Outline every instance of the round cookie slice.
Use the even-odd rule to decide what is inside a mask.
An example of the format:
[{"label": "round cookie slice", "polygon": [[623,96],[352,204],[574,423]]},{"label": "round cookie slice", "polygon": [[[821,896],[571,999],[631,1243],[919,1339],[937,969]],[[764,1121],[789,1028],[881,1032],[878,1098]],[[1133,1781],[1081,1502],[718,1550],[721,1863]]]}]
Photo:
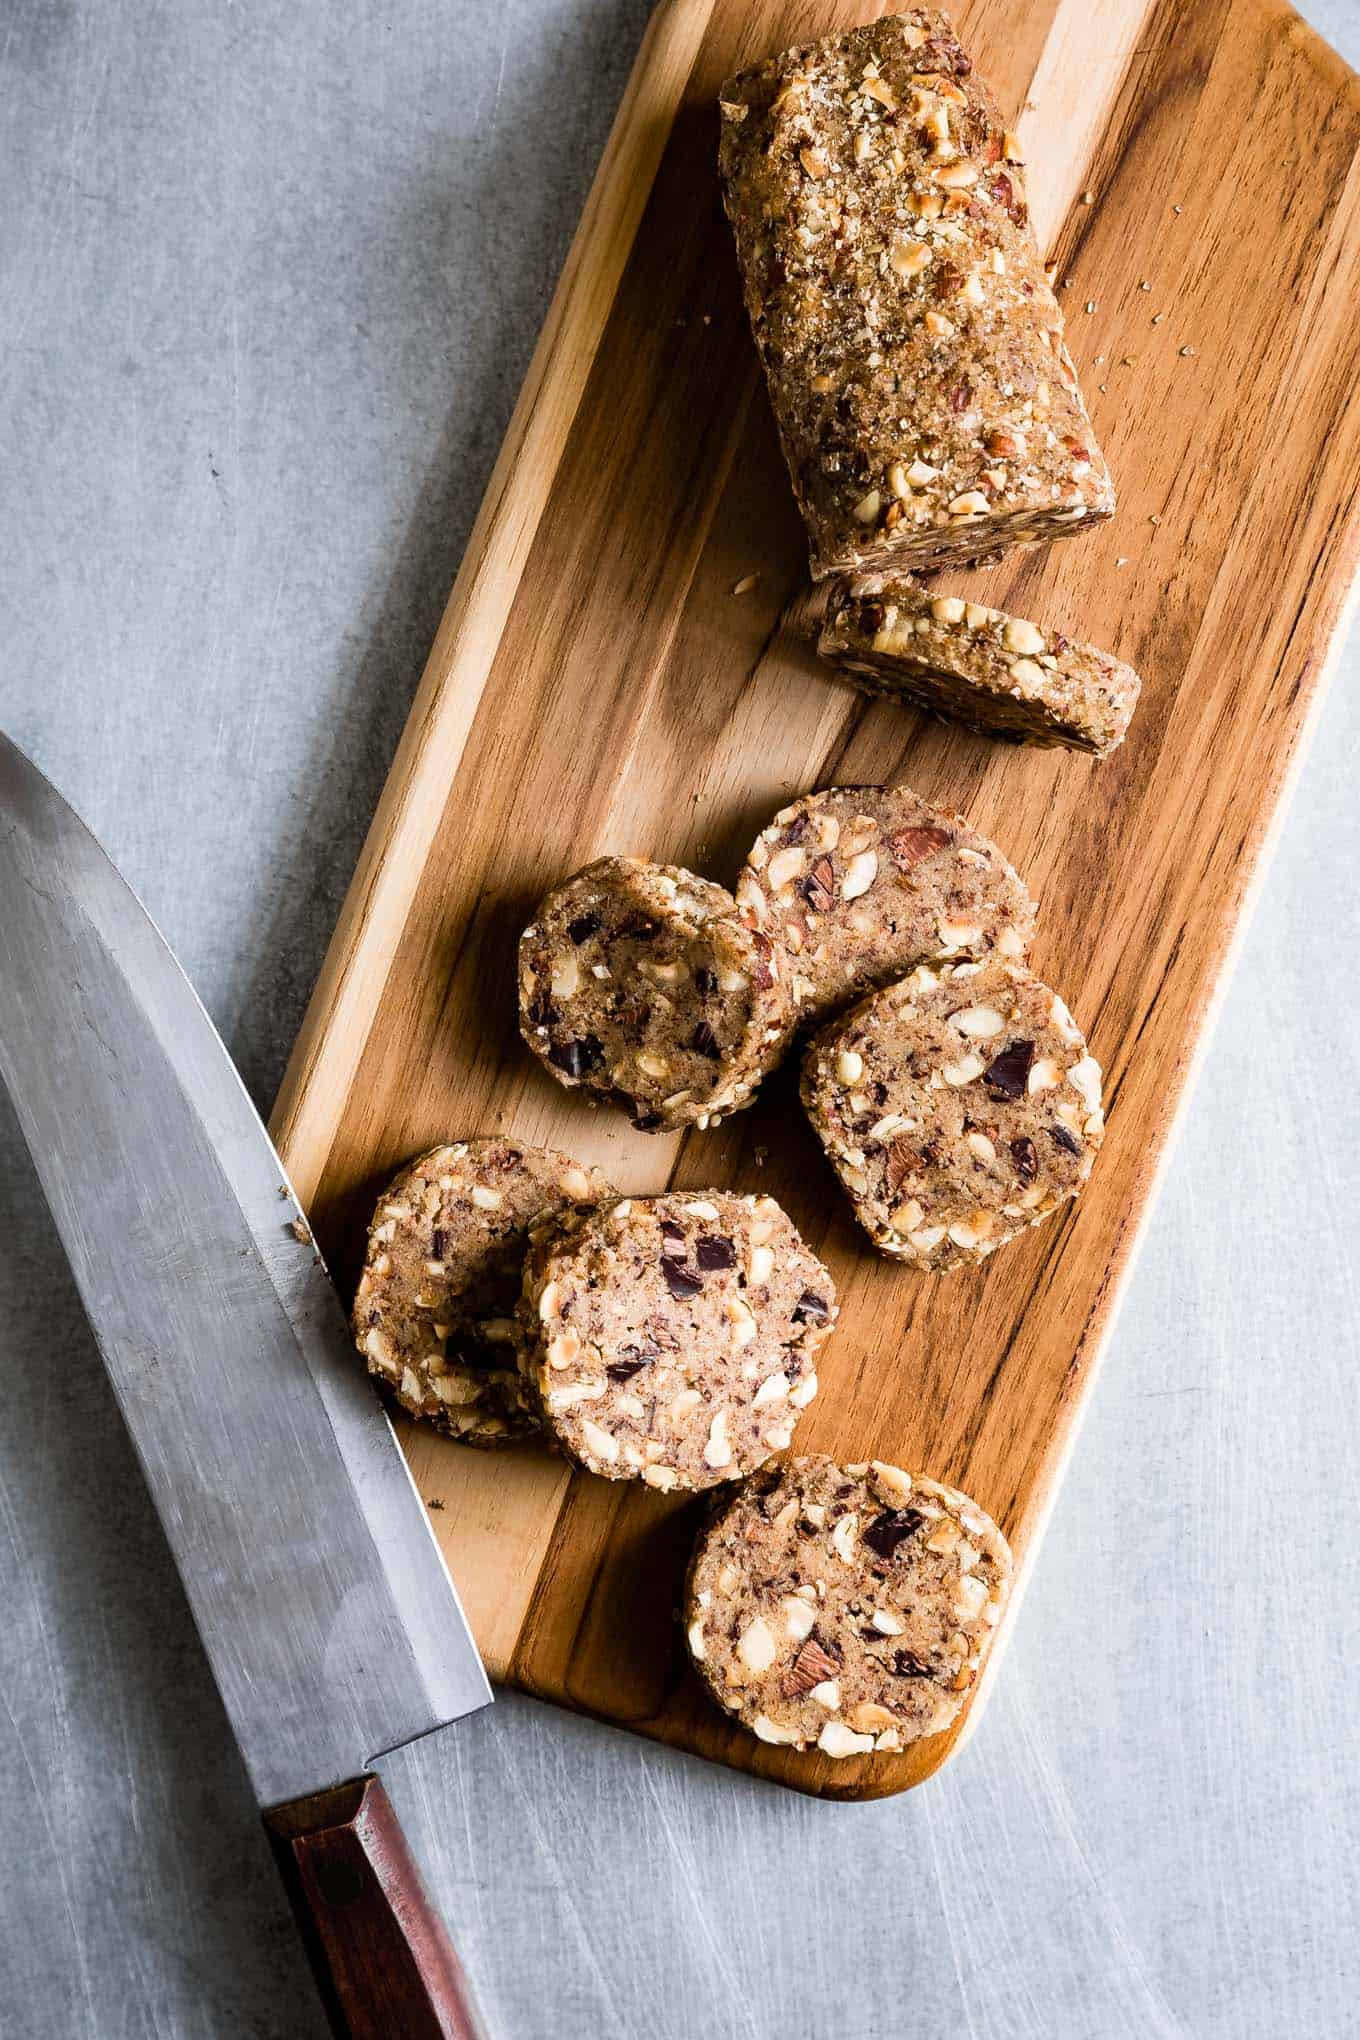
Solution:
[{"label": "round cookie slice", "polygon": [[833,1165],[850,1194],[857,1217],[881,1252],[933,1271],[980,1260],[1081,1190],[1102,1139],[1101,1072],[1061,998],[1021,966],[995,961],[919,968],[902,981],[870,996],[814,1037],[804,1056],[802,1100]]},{"label": "round cookie slice", "polygon": [[519,953],[520,1019],[524,1040],[559,1082],[596,1091],[620,1106],[646,1131],[710,1125],[744,1105],[779,1056],[788,1038],[791,1003],[784,958],[775,939],[740,919],[733,899],[723,888],[684,870],[632,858],[608,857],[589,866],[547,894],[521,939]]},{"label": "round cookie slice", "polygon": [[819,1750],[832,1759],[897,1749],[951,1725],[972,1685],[1005,1602],[1013,1566],[1007,1542],[989,1516],[959,1491],[879,1462],[841,1467],[825,1456],[808,1456],[763,1470],[726,1504],[699,1537],[687,1576],[684,1618],[690,1655],[717,1703],[766,1742]]},{"label": "round cookie slice", "polygon": [[518,1370],[516,1311],[530,1224],[548,1214],[616,1194],[603,1176],[560,1153],[500,1139],[480,1139],[434,1148],[399,1173],[377,1204],[353,1310],[354,1337],[373,1374],[390,1388],[405,1409],[468,1444],[499,1444],[537,1429]]},{"label": "round cookie slice", "polygon": [[790,984],[797,1024],[816,1024],[868,989],[890,982],[919,962],[935,959],[1024,956],[1037,910],[1021,879],[995,846],[956,815],[930,806],[907,787],[837,787],[804,796],[780,812],[758,838],[736,887],[737,905],[753,929],[778,939],[789,953]]},{"label": "round cookie slice", "polygon": [[609,1479],[639,1479],[660,1490],[699,1489],[743,1476],[788,1445],[799,1413],[817,1392],[814,1358],[837,1316],[832,1280],[774,1199],[706,1191],[621,1200],[535,1232],[525,1264],[523,1301],[526,1371],[546,1429],[578,1465]]}]

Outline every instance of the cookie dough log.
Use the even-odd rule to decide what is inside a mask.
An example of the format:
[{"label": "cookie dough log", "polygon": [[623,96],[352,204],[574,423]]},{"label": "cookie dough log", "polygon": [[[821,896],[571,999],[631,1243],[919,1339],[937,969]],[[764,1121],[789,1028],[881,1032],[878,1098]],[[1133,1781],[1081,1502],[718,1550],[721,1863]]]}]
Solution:
[{"label": "cookie dough log", "polygon": [[353,1311],[354,1335],[371,1373],[391,1389],[405,1409],[465,1443],[495,1445],[536,1430],[518,1367],[516,1314],[529,1227],[551,1213],[616,1194],[603,1176],[563,1154],[499,1139],[479,1139],[435,1148],[405,1167],[378,1201]]},{"label": "cookie dough log", "polygon": [[830,1277],[773,1198],[706,1192],[620,1200],[537,1233],[526,1258],[522,1307],[529,1386],[549,1432],[579,1466],[610,1479],[639,1479],[660,1490],[699,1489],[740,1477],[788,1446],[797,1417],[818,1391],[814,1359],[836,1319],[836,1301]]},{"label": "cookie dough log", "polygon": [[773,57],[731,79],[721,91],[720,169],[750,316],[790,476],[809,534],[813,577],[887,563],[923,568],[1081,531],[1113,512],[1115,493],[1090,425],[1063,337],[1063,321],[1028,220],[1019,148],[942,13],[915,9]]},{"label": "cookie dough log", "polygon": [[648,1130],[711,1125],[746,1104],[788,1040],[791,999],[784,958],[771,934],[744,923],[726,889],[682,869],[631,858],[608,857],[589,866],[546,895],[521,939],[519,956],[520,1018],[524,1040],[559,1082],[601,1094],[628,1112],[636,1126]]},{"label": "cookie dough log", "polygon": [[687,1578],[685,1617],[689,1649],[697,1671],[718,1704],[767,1742],[819,1750],[832,1759],[897,1749],[951,1725],[972,1685],[1005,1603],[1012,1570],[1007,1542],[991,1519],[963,1493],[881,1462],[842,1467],[824,1456],[809,1456],[764,1470],[727,1503],[698,1540]]},{"label": "cookie dough log", "polygon": [[1062,745],[1106,757],[1123,741],[1140,692],[1140,677],[1131,667],[1097,648],[955,595],[931,594],[903,574],[846,578],[833,585],[818,646],[821,655],[841,667],[867,693],[903,701],[995,736],[1046,746]]},{"label": "cookie dough log", "polygon": [[817,1023],[868,989],[892,981],[923,959],[1024,955],[1033,927],[1036,907],[1021,879],[995,846],[958,816],[931,806],[906,787],[836,787],[804,796],[780,812],[758,838],[737,884],[736,901],[753,929],[774,937],[789,953],[789,978],[797,1023]]},{"label": "cookie dough log", "polygon": [[871,996],[813,1038],[804,1056],[802,1101],[861,1222],[880,1251],[930,1271],[978,1261],[1079,1193],[1102,1140],[1101,1072],[1062,999],[1022,967],[998,961],[926,968]]}]

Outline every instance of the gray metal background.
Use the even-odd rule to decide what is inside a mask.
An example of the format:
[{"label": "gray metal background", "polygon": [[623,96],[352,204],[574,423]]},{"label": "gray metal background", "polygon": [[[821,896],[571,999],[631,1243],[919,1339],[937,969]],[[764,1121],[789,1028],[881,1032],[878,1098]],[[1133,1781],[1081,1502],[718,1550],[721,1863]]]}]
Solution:
[{"label": "gray metal background", "polygon": [[[499,2032],[512,2036],[870,2040],[899,2026],[926,2040],[1150,2040],[1360,2032],[1360,1625],[1354,1583],[1360,1536],[1360,1307],[1351,1257],[1360,1178],[1359,640],[1339,676],[1262,899],[993,1706],[960,1763],[911,1799],[854,1809],[809,1803],[512,1698],[386,1767],[386,1778]],[[262,1101],[272,1096],[642,26],[644,0],[164,0],[0,0],[0,718],[83,810],[176,946]],[[12,1121],[0,1105],[0,1763],[8,1814],[0,1854],[0,2034],[37,2040],[320,2040],[300,1957],[191,1625]],[[1308,0],[1311,18],[1360,64],[1360,0]]]}]

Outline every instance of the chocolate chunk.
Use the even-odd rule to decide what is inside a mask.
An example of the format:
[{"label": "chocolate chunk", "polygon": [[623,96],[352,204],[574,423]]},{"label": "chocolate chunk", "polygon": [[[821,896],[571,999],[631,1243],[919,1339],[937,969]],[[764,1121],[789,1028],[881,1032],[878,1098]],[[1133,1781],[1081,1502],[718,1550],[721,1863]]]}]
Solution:
[{"label": "chocolate chunk", "polygon": [[694,970],[694,982],[697,989],[703,997],[711,997],[718,990],[718,980],[715,972],[707,965],[701,965]]},{"label": "chocolate chunk", "polygon": [[896,1677],[916,1679],[935,1679],[942,1668],[935,1666],[908,1649],[900,1649],[893,1655],[892,1669]]},{"label": "chocolate chunk", "polygon": [[664,1277],[671,1295],[677,1300],[687,1300],[699,1294],[702,1288],[702,1277],[682,1266],[673,1258],[664,1255],[662,1262]]},{"label": "chocolate chunk", "polygon": [[662,1238],[662,1254],[683,1260],[687,1254],[687,1236],[684,1229],[673,1220],[663,1219],[660,1227]]},{"label": "chocolate chunk", "polygon": [[546,991],[538,990],[528,1004],[527,1015],[533,1027],[545,1029],[550,1026],[556,1017],[556,1011]]},{"label": "chocolate chunk", "polygon": [[1047,1129],[1049,1136],[1059,1148],[1072,1155],[1079,1155],[1081,1151],[1081,1143],[1073,1133],[1064,1125],[1056,1124]]},{"label": "chocolate chunk", "polygon": [[618,1382],[628,1381],[658,1357],[656,1349],[628,1346],[621,1349],[621,1359],[607,1365],[605,1371],[609,1379]]},{"label": "chocolate chunk", "polygon": [[901,1543],[913,1536],[923,1527],[927,1519],[919,1511],[912,1509],[882,1511],[863,1531],[863,1542],[882,1558],[892,1559]]},{"label": "chocolate chunk", "polygon": [[826,1322],[830,1315],[830,1308],[827,1300],[811,1290],[805,1290],[800,1296],[792,1314],[794,1322]]},{"label": "chocolate chunk", "polygon": [[992,1092],[1000,1098],[1014,1101],[1025,1094],[1029,1073],[1035,1054],[1035,1043],[1031,1040],[1019,1040],[1011,1043],[993,1060],[984,1073],[984,1081]]},{"label": "chocolate chunk", "polygon": [[447,1250],[448,1237],[445,1228],[437,1227],[432,1230],[431,1241],[431,1253],[433,1258],[442,1260]]},{"label": "chocolate chunk", "polygon": [[810,1635],[803,1644],[782,1681],[782,1690],[787,1697],[793,1698],[809,1691],[826,1680],[835,1678],[841,1667],[841,1659],[829,1653],[814,1635]]},{"label": "chocolate chunk", "polygon": [[716,1061],[720,1054],[717,1037],[711,1025],[706,1021],[700,1021],[694,1029],[689,1044],[691,1051]]},{"label": "chocolate chunk", "polygon": [[1011,1152],[1017,1175],[1020,1181],[1027,1184],[1033,1181],[1038,1172],[1038,1156],[1033,1140],[1023,1136],[1011,1142]]},{"label": "chocolate chunk", "polygon": [[603,1057],[603,1046],[595,1035],[587,1035],[578,1039],[551,1046],[548,1052],[548,1060],[570,1077],[578,1079],[601,1064]]},{"label": "chocolate chunk", "polygon": [[896,831],[887,837],[888,848],[895,861],[903,871],[908,871],[925,858],[950,845],[954,840],[953,832],[934,826],[919,826]]},{"label": "chocolate chunk", "polygon": [[736,1255],[733,1243],[728,1237],[704,1235],[696,1243],[695,1258],[697,1267],[704,1272],[712,1272],[733,1268],[736,1264]]},{"label": "chocolate chunk", "polygon": [[569,922],[567,931],[572,943],[578,946],[599,931],[602,924],[598,914],[592,911],[577,917]]},{"label": "chocolate chunk", "polygon": [[631,1121],[637,1130],[656,1130],[662,1126],[663,1120],[661,1113],[655,1111],[646,1113],[636,1114]]}]

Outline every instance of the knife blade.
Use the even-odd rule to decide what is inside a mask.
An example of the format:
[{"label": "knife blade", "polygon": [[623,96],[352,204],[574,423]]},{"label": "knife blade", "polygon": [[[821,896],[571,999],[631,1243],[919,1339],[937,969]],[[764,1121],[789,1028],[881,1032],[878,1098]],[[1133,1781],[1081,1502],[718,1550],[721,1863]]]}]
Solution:
[{"label": "knife blade", "polygon": [[372,1760],[489,1702],[490,1687],[445,1564],[385,1412],[356,1361],[340,1306],[276,1153],[221,1040],[165,942],[91,834],[27,758],[0,734],[0,1070],[21,1124],[304,1930],[332,2020],[348,2034],[472,2034],[478,2030],[442,1928],[428,1908]]}]

